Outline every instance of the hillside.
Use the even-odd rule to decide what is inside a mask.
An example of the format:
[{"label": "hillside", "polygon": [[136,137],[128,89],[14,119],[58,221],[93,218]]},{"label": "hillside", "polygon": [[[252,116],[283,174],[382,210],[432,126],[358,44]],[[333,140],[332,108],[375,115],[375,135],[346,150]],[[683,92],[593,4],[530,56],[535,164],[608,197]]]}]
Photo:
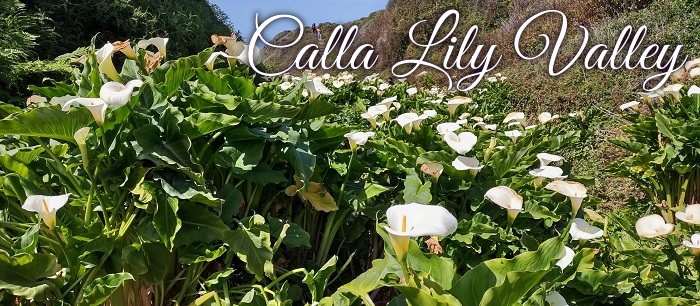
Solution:
[{"label": "hillside", "polygon": [[[422,51],[411,44],[407,35],[411,26],[419,20],[428,20],[427,25],[433,24],[448,8],[460,11],[461,20],[456,32],[462,35],[473,25],[478,25],[480,29],[477,43],[499,45],[499,52],[504,56],[497,71],[508,77],[518,93],[511,109],[531,113],[545,111],[563,114],[587,107],[599,115],[589,119],[593,133],[587,140],[588,145],[570,153],[574,157],[586,156],[575,167],[579,174],[602,173],[607,165],[622,154],[607,141],[619,135],[614,111],[617,105],[635,99],[635,93],[640,91],[643,80],[648,76],[649,72],[620,70],[588,71],[579,63],[559,77],[550,77],[547,73],[547,59],[531,61],[517,59],[512,45],[516,31],[525,20],[536,13],[550,8],[565,12],[569,19],[569,36],[564,46],[562,60],[572,56],[581,40],[575,27],[579,24],[590,29],[593,43],[614,44],[622,28],[629,24],[635,28],[646,24],[649,28],[645,42],[676,45],[682,44],[690,59],[700,56],[700,2],[696,0],[587,0],[577,1],[555,0],[546,1],[524,0],[477,0],[459,1],[437,0],[428,2],[417,0],[390,0],[385,9],[365,18],[345,25],[358,24],[362,30],[355,44],[372,43],[380,56],[374,71],[388,78],[391,66],[402,59],[417,58]],[[605,176],[597,182],[596,194],[605,201],[614,205],[622,204],[636,192],[629,182]],[[536,35],[541,33],[556,34],[561,22],[546,20],[537,24],[537,33],[525,33],[526,45],[532,48],[540,45]],[[298,51],[291,49],[283,52],[266,50],[265,60],[274,66],[292,63]],[[419,78],[410,80],[428,86],[441,82],[439,73],[428,71]],[[416,37],[425,41],[433,28],[428,26],[420,26]],[[433,63],[442,63],[444,50],[437,50],[429,55]],[[292,33],[284,31],[275,38],[276,43],[290,41]],[[307,28],[304,39],[297,47],[316,42]],[[330,33],[335,24],[322,24],[323,33]]]}]

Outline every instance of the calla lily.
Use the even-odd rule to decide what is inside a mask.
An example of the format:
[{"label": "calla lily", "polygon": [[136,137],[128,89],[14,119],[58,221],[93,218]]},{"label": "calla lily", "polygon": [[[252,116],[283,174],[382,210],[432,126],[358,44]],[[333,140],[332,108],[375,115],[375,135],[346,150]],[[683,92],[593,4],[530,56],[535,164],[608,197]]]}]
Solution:
[{"label": "calla lily", "polygon": [[459,154],[463,155],[467,153],[472,150],[477,141],[477,136],[470,132],[463,132],[458,135],[452,132],[448,132],[442,137],[448,145]]},{"label": "calla lily", "polygon": [[551,121],[559,118],[559,115],[552,115],[551,113],[547,112],[543,112],[538,115],[538,120],[541,124],[545,124]]},{"label": "calla lily", "polygon": [[520,122],[521,125],[524,126],[526,125],[526,118],[524,113],[522,112],[511,112],[504,118],[503,123],[508,123],[512,121],[516,121]]},{"label": "calla lily", "polygon": [[445,104],[447,105],[450,116],[454,116],[458,107],[461,105],[471,103],[473,99],[466,97],[456,97],[451,99]]},{"label": "calla lily", "polygon": [[144,83],[140,80],[131,80],[126,85],[116,82],[109,82],[103,85],[100,90],[100,98],[111,108],[115,109],[125,105],[130,101],[133,92],[136,87],[141,87]]},{"label": "calla lily", "polygon": [[660,236],[666,235],[672,232],[674,228],[674,224],[667,224],[663,218],[663,217],[657,214],[646,216],[638,219],[635,225],[635,228],[639,236],[643,238],[652,238]]},{"label": "calla lily", "polygon": [[623,104],[619,106],[619,109],[622,111],[629,109],[636,111],[638,111],[640,103],[641,102],[636,101],[632,101]]},{"label": "calla lily", "polygon": [[507,127],[522,127],[522,124],[518,121],[514,121],[509,123],[508,122]]},{"label": "calla lily", "polygon": [[555,291],[554,291],[550,293],[545,297],[545,301],[550,305],[548,306],[569,306],[568,302],[565,299],[562,295]]},{"label": "calla lily", "polygon": [[700,87],[696,86],[697,85],[692,85],[687,92],[687,95],[690,96],[696,95],[700,94]]},{"label": "calla lily", "polygon": [[553,162],[558,162],[563,160],[564,159],[562,156],[546,153],[540,153],[536,155],[540,162],[540,167],[543,167],[548,165]]},{"label": "calla lily", "polygon": [[481,117],[478,116],[474,116],[470,118],[472,120],[476,122],[484,122],[484,119]]},{"label": "calla lily", "polygon": [[321,95],[333,95],[333,92],[326,87],[325,86],[321,81],[320,79],[312,79],[314,80],[306,81],[305,85],[307,90],[310,94],[311,100],[315,100],[317,98]]},{"label": "calla lily", "polygon": [[87,139],[89,135],[90,129],[89,127],[83,127],[74,133],[74,138],[79,147],[83,164],[85,171],[88,171],[88,166],[89,160],[88,149],[86,143]]},{"label": "calla lily", "polygon": [[490,189],[486,192],[485,197],[494,203],[506,209],[508,217],[509,222],[513,222],[517,216],[517,214],[521,212],[523,207],[523,197],[519,195],[512,189],[506,186],[498,186]]},{"label": "calla lily", "polygon": [[412,96],[418,93],[418,89],[414,87],[407,89],[406,92],[409,96]]},{"label": "calla lily", "polygon": [[549,190],[553,191],[568,197],[570,199],[572,207],[574,214],[578,211],[584,198],[588,197],[587,196],[587,191],[586,187],[582,184],[577,182],[567,181],[555,181],[548,183],[545,188]]},{"label": "calla lily", "polygon": [[673,85],[669,85],[662,89],[663,94],[668,95],[672,95],[676,100],[680,99],[680,90],[685,86],[682,84],[671,84]]},{"label": "calla lily", "polygon": [[694,204],[686,206],[685,211],[679,211],[675,213],[676,218],[687,223],[692,224],[700,224],[700,204]]},{"label": "calla lily", "polygon": [[213,52],[206,61],[205,64],[208,70],[213,71],[215,62],[218,57],[224,57],[228,59],[236,58],[234,57],[236,56],[231,56],[224,52],[219,51],[217,52]]},{"label": "calla lily", "polygon": [[397,102],[396,103],[397,97],[398,96],[392,96],[394,97],[387,98],[376,104],[379,105],[383,105],[387,107],[388,109],[392,109],[392,105],[396,110],[399,110],[401,108],[401,104]]},{"label": "calla lily", "polygon": [[358,146],[362,146],[363,145],[367,142],[369,138],[374,136],[376,134],[373,132],[353,132],[351,133],[346,133],[344,136],[347,138],[350,145],[352,151],[356,150]]},{"label": "calla lily", "polygon": [[341,88],[345,83],[341,80],[336,80],[332,82],[333,87],[337,88]]},{"label": "calla lily", "polygon": [[112,61],[112,56],[115,49],[111,43],[107,43],[96,52],[96,56],[99,67],[99,71],[104,74],[109,78],[114,81],[121,81],[121,78],[118,73]]},{"label": "calla lily", "polygon": [[63,105],[62,110],[67,112],[71,107],[79,105],[86,107],[90,111],[98,125],[102,126],[104,123],[105,116],[108,106],[103,99],[99,98],[76,98],[68,101]]},{"label": "calla lily", "polygon": [[504,132],[505,136],[509,137],[513,142],[517,142],[517,139],[522,136],[522,132],[518,130],[512,130],[510,131],[506,131]]},{"label": "calla lily", "polygon": [[471,172],[472,176],[476,176],[476,174],[484,167],[480,163],[476,158],[469,157],[459,156],[452,162],[452,166],[456,169],[462,171],[467,171],[467,170]]},{"label": "calla lily", "polygon": [[[240,62],[250,67],[253,64],[260,64],[262,57],[262,51],[258,46],[253,46],[252,51],[250,50],[251,46],[247,45],[240,41],[234,43],[233,48],[226,49],[226,53],[236,58]],[[250,59],[251,54],[253,62],[251,63]],[[252,52],[252,54],[248,53]]]},{"label": "calla lily", "polygon": [[564,269],[571,264],[575,256],[575,252],[570,248],[566,246],[565,247],[565,256],[558,261],[555,265],[559,266],[562,270]]},{"label": "calla lily", "polygon": [[53,229],[56,224],[56,214],[57,210],[63,207],[67,202],[70,194],[63,194],[65,195],[54,196],[32,195],[27,197],[22,207],[25,210],[38,213],[41,218],[48,228]]},{"label": "calla lily", "polygon": [[458,123],[448,122],[444,123],[438,124],[436,128],[439,135],[444,135],[449,132],[454,132],[462,127]]},{"label": "calla lily", "polygon": [[437,116],[437,111],[431,109],[427,109],[429,110],[425,110],[422,114],[421,117],[423,117],[423,119],[432,118],[436,116]]},{"label": "calla lily", "polygon": [[683,245],[691,249],[691,252],[696,256],[700,256],[700,234],[693,234],[690,239],[690,241],[685,240],[683,241]]},{"label": "calla lily", "polygon": [[534,182],[536,188],[539,188],[542,184],[545,178],[552,179],[557,179],[559,180],[567,178],[567,176],[563,176],[563,171],[561,168],[552,166],[545,166],[540,168],[529,171],[529,174],[535,176],[536,178]]},{"label": "calla lily", "polygon": [[492,131],[496,131],[498,126],[497,124],[488,124],[483,126],[483,128],[486,130]]},{"label": "calla lily", "polygon": [[135,52],[133,48],[132,48],[129,40],[125,40],[127,41],[121,41],[113,42],[112,44],[115,48],[114,52],[121,52],[128,58],[134,61],[137,57]]},{"label": "calla lily", "polygon": [[415,113],[405,113],[400,115],[394,120],[405,130],[407,134],[411,134],[412,130],[418,130],[420,127],[420,123],[424,118]]},{"label": "calla lily", "polygon": [[408,248],[410,237],[433,236],[446,236],[450,235],[456,231],[458,223],[456,218],[446,209],[440,206],[411,203],[409,204],[392,206],[386,211],[388,224],[385,229],[390,235],[391,241],[397,256],[401,260],[405,259]]},{"label": "calla lily", "polygon": [[369,121],[372,127],[372,128],[376,128],[377,124],[376,120],[379,115],[383,115],[385,119],[387,119],[389,115],[389,110],[383,105],[374,105],[376,106],[371,106],[368,108],[366,113],[361,114],[361,117]]},{"label": "calla lily", "polygon": [[441,163],[429,162],[431,163],[426,163],[421,166],[421,171],[427,175],[433,177],[436,181],[442,173],[444,169],[443,165]]},{"label": "calla lily", "polygon": [[574,218],[573,222],[569,231],[572,240],[583,242],[601,237],[605,234],[603,230],[595,226],[591,225],[583,219],[579,218]]},{"label": "calla lily", "polygon": [[138,49],[144,49],[152,45],[156,47],[158,51],[162,56],[164,59],[166,56],[166,46],[168,42],[168,38],[155,37],[137,42],[136,47]]},{"label": "calla lily", "polygon": [[524,128],[527,132],[527,130],[531,130],[537,128],[537,125],[530,125],[528,126],[527,126]]},{"label": "calla lily", "polygon": [[387,83],[384,83],[380,84],[378,88],[380,91],[384,91],[390,88],[392,86]]},{"label": "calla lily", "polygon": [[280,82],[279,86],[282,91],[287,91],[293,87],[294,85],[293,83],[286,81],[281,83]]}]

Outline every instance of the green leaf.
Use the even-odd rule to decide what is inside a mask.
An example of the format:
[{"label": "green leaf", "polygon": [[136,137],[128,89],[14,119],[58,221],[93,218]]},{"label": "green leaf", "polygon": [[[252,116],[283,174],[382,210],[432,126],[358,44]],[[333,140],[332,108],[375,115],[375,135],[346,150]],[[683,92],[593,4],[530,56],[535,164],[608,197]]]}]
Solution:
[{"label": "green leaf", "polygon": [[162,241],[169,250],[172,251],[176,235],[181,227],[181,220],[178,218],[177,213],[179,207],[177,198],[167,196],[163,197],[158,197],[156,203],[156,209],[152,221],[154,226]]},{"label": "green leaf", "polygon": [[182,223],[182,226],[175,240],[175,244],[179,246],[188,245],[196,242],[209,243],[215,241],[222,241],[230,230],[229,227],[217,216],[208,210],[207,207],[193,204],[181,203],[178,211],[178,215]]},{"label": "green leaf", "polygon": [[165,277],[169,263],[169,258],[170,254],[167,248],[160,242],[146,242],[141,244],[135,244],[125,247],[122,251],[122,260],[126,267],[135,274],[140,276],[149,283],[154,284],[160,283]]},{"label": "green leaf", "polygon": [[218,73],[209,71],[202,68],[196,68],[195,72],[197,76],[197,81],[205,85],[215,92],[219,94],[230,94],[232,91],[228,84]]},{"label": "green leaf", "polygon": [[225,242],[229,244],[231,248],[242,261],[246,263],[246,267],[248,271],[255,275],[257,280],[262,280],[265,275],[273,278],[274,272],[274,267],[272,263],[272,259],[273,255],[269,230],[264,223],[264,218],[258,215],[254,216],[241,221],[248,226],[246,227],[242,226],[238,229],[229,234],[224,238]]},{"label": "green leaf", "polygon": [[204,244],[201,244],[196,247],[191,246],[184,249],[180,251],[179,257],[178,261],[182,264],[187,265],[204,262],[210,262],[215,260],[225,254],[227,250],[226,247],[222,246],[217,247]]},{"label": "green leaf", "polygon": [[0,135],[6,135],[29,136],[57,139],[75,143],[74,135],[77,130],[94,123],[94,119],[88,110],[81,107],[72,109],[70,112],[64,112],[56,106],[51,107],[40,107],[26,112],[13,114],[0,121]]},{"label": "green leaf", "polygon": [[38,241],[39,235],[40,224],[36,224],[33,226],[18,239],[14,242],[16,243],[12,246],[16,253],[21,253],[30,254],[30,255],[35,253],[36,246]]},{"label": "green leaf", "polygon": [[549,273],[554,261],[564,256],[564,248],[562,242],[555,237],[542,243],[537,251],[523,253],[512,259],[500,258],[486,261],[469,271],[457,281],[449,291],[454,296],[464,305],[483,305],[506,306],[515,304],[530,290],[537,285]]},{"label": "green leaf", "polygon": [[669,118],[658,111],[655,115],[656,124],[659,131],[661,133],[668,138],[673,142],[674,146],[679,147],[683,146],[683,143],[679,140],[677,132],[673,130],[672,124]]},{"label": "green leaf", "polygon": [[655,298],[636,302],[632,306],[684,306],[697,305],[696,301],[688,299],[676,297],[661,297],[659,298]]},{"label": "green leaf", "polygon": [[190,153],[191,141],[187,136],[183,135],[178,132],[166,133],[158,126],[154,125],[146,125],[133,131],[133,134],[138,144],[136,151],[140,159],[146,159],[151,161],[160,166],[174,166],[177,168],[187,168],[195,171],[199,171],[201,167],[194,162]]},{"label": "green leaf", "polygon": [[185,119],[185,124],[182,132],[192,139],[200,137],[219,130],[237,125],[242,121],[236,116],[219,113],[195,113]]},{"label": "green leaf", "polygon": [[229,143],[231,145],[222,147],[215,157],[216,159],[216,164],[221,167],[233,169],[234,173],[242,174],[251,170],[257,166],[263,156],[263,151],[265,147],[266,143],[263,141],[256,140],[258,141],[242,141]]},{"label": "green leaf", "polygon": [[244,98],[249,99],[253,99],[255,92],[255,86],[252,80],[248,79],[244,77],[234,77],[230,75],[225,75],[224,78],[228,83],[230,88],[232,89],[234,93]]},{"label": "green leaf", "polygon": [[167,179],[155,174],[154,179],[160,182],[163,189],[168,195],[181,199],[212,206],[217,206],[221,205],[223,201],[213,196],[206,188],[199,185],[192,181],[187,179],[181,175],[174,175]]},{"label": "green leaf", "polygon": [[48,254],[18,254],[11,257],[6,251],[0,250],[0,289],[6,289],[14,295],[35,301],[44,301],[56,288],[56,284],[49,278],[54,277],[61,268],[58,263],[55,256]]},{"label": "green leaf", "polygon": [[411,240],[409,246],[407,260],[408,266],[415,271],[422,277],[429,278],[439,285],[442,289],[447,290],[452,286],[454,275],[455,277],[455,269],[453,261],[449,258],[442,257],[432,254],[424,254],[414,240]]},{"label": "green leaf", "polygon": [[101,305],[106,302],[110,297],[125,281],[134,279],[132,275],[128,273],[117,273],[113,274],[110,274],[96,279],[89,285],[83,289],[84,294],[78,302],[77,306],[96,306]]},{"label": "green leaf", "polygon": [[428,204],[432,201],[431,188],[432,182],[427,180],[424,185],[415,171],[410,171],[406,178],[404,182],[404,186],[403,197],[405,203],[411,203]]},{"label": "green leaf", "polygon": [[311,292],[313,301],[319,301],[324,295],[324,294],[328,280],[335,271],[336,270],[337,256],[334,256],[329,260],[316,272],[312,271],[306,274],[303,281],[309,288]]},{"label": "green leaf", "polygon": [[360,297],[365,296],[370,292],[380,287],[385,283],[384,278],[391,274],[396,275],[403,275],[402,270],[400,265],[393,256],[387,254],[384,258],[375,260],[372,263],[372,268],[371,268],[360,275],[350,282],[342,286],[338,290],[338,292],[348,292]]}]

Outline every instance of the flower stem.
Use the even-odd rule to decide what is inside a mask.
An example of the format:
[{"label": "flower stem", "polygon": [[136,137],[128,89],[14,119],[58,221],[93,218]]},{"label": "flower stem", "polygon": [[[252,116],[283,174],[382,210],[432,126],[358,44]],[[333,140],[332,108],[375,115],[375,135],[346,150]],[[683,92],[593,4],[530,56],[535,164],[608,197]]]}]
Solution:
[{"label": "flower stem", "polygon": [[56,164],[56,166],[61,173],[70,181],[73,186],[73,191],[77,193],[80,197],[84,197],[85,195],[81,189],[79,184],[77,180],[70,171],[67,170],[63,162],[61,162],[59,158],[51,150],[40,138],[36,137],[34,138],[47,153]]}]

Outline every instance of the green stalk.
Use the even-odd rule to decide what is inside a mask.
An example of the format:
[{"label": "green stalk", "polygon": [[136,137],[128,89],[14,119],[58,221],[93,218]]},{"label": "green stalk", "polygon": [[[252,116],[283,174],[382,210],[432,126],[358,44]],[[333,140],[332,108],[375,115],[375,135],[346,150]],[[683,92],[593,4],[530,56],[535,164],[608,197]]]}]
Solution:
[{"label": "green stalk", "polygon": [[271,287],[285,279],[290,276],[295,274],[304,272],[307,270],[304,268],[296,268],[298,269],[291,270],[285,273],[271,282],[271,283],[264,287],[267,289],[270,289]]},{"label": "green stalk", "polygon": [[110,158],[109,157],[109,148],[108,143],[106,139],[106,131],[104,128],[104,126],[101,126],[100,128],[102,132],[101,135],[101,137],[105,152],[105,158],[107,161],[108,166],[110,167],[112,166],[112,162]]},{"label": "green stalk", "polygon": [[[93,197],[96,187],[96,181],[92,179],[92,182],[87,201],[85,208],[84,222],[88,225],[90,224],[91,215],[92,211],[92,205]],[[97,164],[95,170],[93,177],[97,176],[97,175],[99,171],[99,164]]]},{"label": "green stalk", "polygon": [[673,258],[676,263],[679,275],[682,280],[685,280],[684,272],[683,271],[683,267],[682,262],[681,264],[682,259],[678,254],[675,249],[669,237],[665,236],[664,238],[668,244],[669,248],[673,255]]},{"label": "green stalk", "polygon": [[[320,265],[325,261],[329,251],[332,240],[334,238],[335,232],[332,231],[332,228],[337,226],[333,223],[337,221],[335,219],[337,211],[334,211],[330,213],[326,222],[326,226],[321,242],[319,246],[318,254],[319,256],[317,261]],[[339,208],[341,204],[344,196],[345,189],[351,170],[355,155],[354,149],[351,154],[347,169],[347,172],[343,181],[339,194],[337,204]],[[339,222],[344,222],[344,218],[340,218]]]}]

